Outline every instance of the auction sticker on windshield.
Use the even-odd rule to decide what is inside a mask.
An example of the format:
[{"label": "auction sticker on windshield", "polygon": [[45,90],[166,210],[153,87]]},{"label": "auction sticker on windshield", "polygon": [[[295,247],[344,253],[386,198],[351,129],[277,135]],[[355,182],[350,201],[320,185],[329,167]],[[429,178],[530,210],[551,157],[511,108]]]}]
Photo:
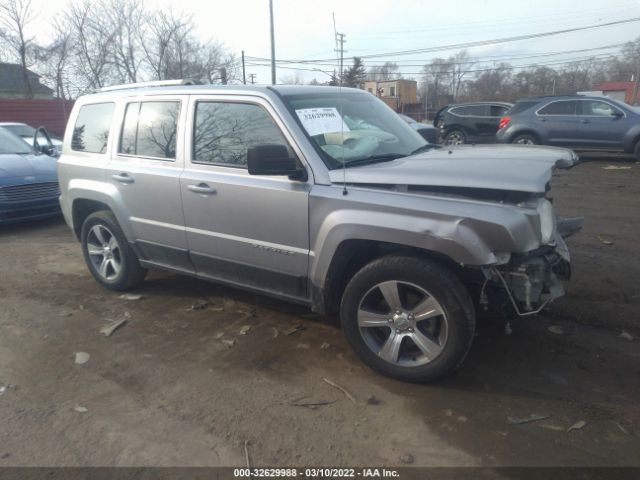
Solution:
[{"label": "auction sticker on windshield", "polygon": [[348,127],[343,120],[336,108],[318,108],[298,109],[296,112],[308,134],[312,136],[333,132],[350,131]]}]

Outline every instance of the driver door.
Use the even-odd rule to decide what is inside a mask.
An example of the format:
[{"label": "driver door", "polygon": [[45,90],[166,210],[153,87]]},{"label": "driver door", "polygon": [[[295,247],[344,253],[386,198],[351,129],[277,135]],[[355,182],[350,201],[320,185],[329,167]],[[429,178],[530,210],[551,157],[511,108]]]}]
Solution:
[{"label": "driver door", "polygon": [[301,159],[301,154],[268,103],[255,97],[229,96],[192,96],[190,100],[187,155],[188,159],[180,180],[182,201],[190,256],[198,274],[225,283],[254,288],[292,299],[307,298],[307,275],[309,252],[308,199],[312,181],[292,180],[285,176],[250,176],[247,169],[247,149],[258,144],[285,144]]}]

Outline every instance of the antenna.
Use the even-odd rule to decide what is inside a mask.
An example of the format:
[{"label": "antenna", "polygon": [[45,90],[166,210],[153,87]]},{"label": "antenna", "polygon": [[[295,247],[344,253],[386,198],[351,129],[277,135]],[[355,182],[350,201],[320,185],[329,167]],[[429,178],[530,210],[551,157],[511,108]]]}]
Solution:
[{"label": "antenna", "polygon": [[334,36],[336,44],[336,52],[339,57],[338,57],[340,68],[338,76],[338,85],[339,89],[338,93],[339,97],[339,104],[341,123],[341,139],[340,137],[341,144],[343,175],[343,195],[347,195],[348,191],[346,185],[346,164],[344,150],[344,122],[342,89],[343,79],[343,62],[344,52],[345,34],[337,32],[335,20],[335,13],[332,11],[334,30]]}]

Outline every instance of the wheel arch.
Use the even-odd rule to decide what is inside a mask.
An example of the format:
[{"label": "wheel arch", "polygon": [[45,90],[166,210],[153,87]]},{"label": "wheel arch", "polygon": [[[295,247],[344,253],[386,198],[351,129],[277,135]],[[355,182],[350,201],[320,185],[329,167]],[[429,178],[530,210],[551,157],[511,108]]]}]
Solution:
[{"label": "wheel arch", "polygon": [[443,253],[432,250],[396,243],[366,239],[346,239],[339,244],[335,251],[320,287],[312,285],[312,309],[319,313],[334,314],[338,312],[342,295],[350,279],[362,268],[369,263],[379,258],[393,254],[399,254],[428,259],[438,263],[455,273],[459,273],[463,269],[462,265]]}]

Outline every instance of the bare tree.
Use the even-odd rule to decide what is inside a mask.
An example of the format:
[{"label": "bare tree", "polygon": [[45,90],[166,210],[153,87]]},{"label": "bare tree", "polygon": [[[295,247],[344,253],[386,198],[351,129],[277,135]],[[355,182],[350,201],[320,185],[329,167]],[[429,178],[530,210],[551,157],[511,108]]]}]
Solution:
[{"label": "bare tree", "polygon": [[49,83],[53,88],[57,97],[64,99],[69,96],[67,71],[71,54],[71,33],[58,21],[54,21],[53,25],[54,35],[53,41],[47,47],[38,47],[36,56],[39,69],[39,73],[43,76],[45,83]]},{"label": "bare tree", "polygon": [[28,68],[29,66],[29,58],[32,53],[34,44],[33,37],[28,36],[26,30],[29,24],[35,17],[31,7],[31,0],[5,0],[0,5],[0,23],[2,38],[4,42],[14,53],[22,69],[23,80],[25,87],[25,98],[33,98],[33,91]]},{"label": "bare tree", "polygon": [[402,76],[398,71],[399,69],[398,64],[393,62],[385,62],[383,65],[370,67],[367,75],[369,80],[378,81],[378,82],[401,78]]},{"label": "bare tree", "polygon": [[103,11],[99,4],[94,4],[87,0],[83,0],[71,5],[65,16],[65,22],[72,33],[72,42],[75,48],[74,55],[74,67],[75,73],[79,78],[82,91],[103,87],[107,83],[108,69],[112,56],[113,40],[117,32],[110,30],[108,22],[104,22]]}]

